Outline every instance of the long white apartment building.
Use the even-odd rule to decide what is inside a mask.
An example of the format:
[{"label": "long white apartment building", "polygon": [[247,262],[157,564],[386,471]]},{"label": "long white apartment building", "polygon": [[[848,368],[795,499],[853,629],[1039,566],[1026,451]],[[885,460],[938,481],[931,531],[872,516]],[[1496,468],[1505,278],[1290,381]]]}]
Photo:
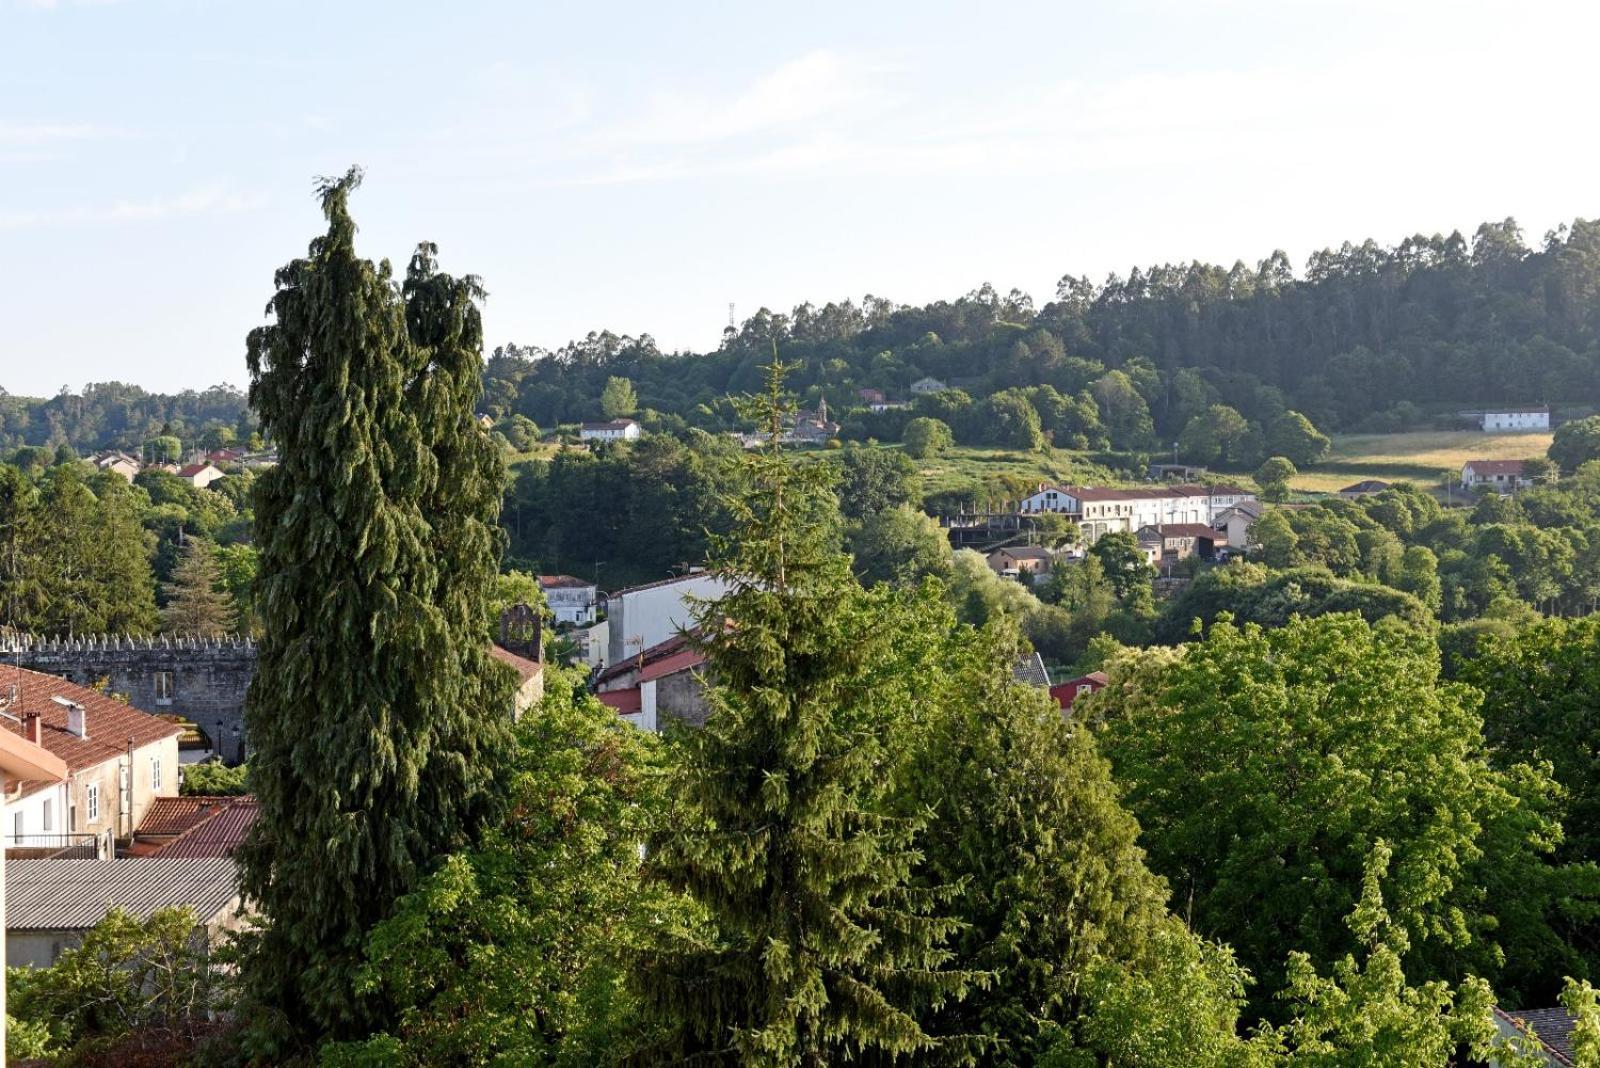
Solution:
[{"label": "long white apartment building", "polygon": [[1057,513],[1066,515],[1077,523],[1085,543],[1092,543],[1106,533],[1119,532],[1133,533],[1144,527],[1173,524],[1213,524],[1220,514],[1244,501],[1256,499],[1254,494],[1240,487],[1228,485],[1182,485],[1127,489],[1118,489],[1041,484],[1037,491],[1020,501],[1018,509],[1022,514]]}]

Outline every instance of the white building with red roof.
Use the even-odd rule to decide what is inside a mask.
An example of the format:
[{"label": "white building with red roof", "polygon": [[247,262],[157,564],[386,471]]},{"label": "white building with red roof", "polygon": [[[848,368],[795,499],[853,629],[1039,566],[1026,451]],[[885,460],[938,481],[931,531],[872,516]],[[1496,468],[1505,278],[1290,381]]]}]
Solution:
[{"label": "white building with red roof", "polygon": [[596,621],[598,593],[596,584],[570,575],[538,575],[538,583],[556,623],[577,626],[586,626]]},{"label": "white building with red roof", "polygon": [[207,488],[213,483],[225,477],[225,472],[209,461],[199,463],[191,463],[178,468],[175,474],[196,488]]},{"label": "white building with red roof", "polygon": [[1254,494],[1240,487],[1225,485],[1208,486],[1196,485],[1152,486],[1128,489],[1041,484],[1038,490],[1020,501],[1017,510],[1025,515],[1052,512],[1065,515],[1077,522],[1084,542],[1091,543],[1107,533],[1120,532],[1133,533],[1144,527],[1180,524],[1210,524],[1227,509],[1254,498]]},{"label": "white building with red roof", "polygon": [[112,842],[129,837],[156,798],[178,795],[178,740],[184,729],[172,720],[142,712],[115,698],[53,676],[7,665],[0,668],[0,728],[39,746],[61,760],[68,770],[65,782],[23,782],[18,795],[6,801],[2,818],[6,846],[14,855],[22,849],[32,856],[46,856],[61,850],[109,857]]},{"label": "white building with red roof", "polygon": [[1503,494],[1527,487],[1532,482],[1524,475],[1524,460],[1490,460],[1476,459],[1467,461],[1463,466],[1461,476],[1461,487],[1469,491],[1480,488],[1489,488]]}]

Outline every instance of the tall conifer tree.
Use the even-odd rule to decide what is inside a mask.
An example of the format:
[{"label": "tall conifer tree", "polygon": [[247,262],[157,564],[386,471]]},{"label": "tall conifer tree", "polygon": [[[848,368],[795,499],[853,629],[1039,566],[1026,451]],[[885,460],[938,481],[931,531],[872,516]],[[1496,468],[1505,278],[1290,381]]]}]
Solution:
[{"label": "tall conifer tree", "polygon": [[231,633],[237,621],[231,598],[222,587],[222,574],[209,542],[192,537],[185,547],[181,558],[165,591],[168,601],[162,612],[163,629],[168,633],[213,638]]},{"label": "tall conifer tree", "polygon": [[506,731],[511,679],[485,656],[484,607],[496,567],[498,462],[472,418],[480,336],[476,281],[435,273],[432,246],[421,248],[402,291],[388,268],[357,257],[348,200],[361,175],[354,170],[319,187],[329,231],[277,274],[270,323],[250,335],[251,401],[278,447],[281,463],[262,477],[255,492],[262,647],[246,710],[261,816],[241,854],[243,888],[268,921],[245,962],[255,1056],[279,1063],[305,1051],[315,1039],[362,1038],[389,1015],[379,998],[355,989],[364,935],[437,857],[475,841],[491,809],[487,786]]},{"label": "tall conifer tree", "polygon": [[852,577],[847,559],[832,547],[825,465],[792,465],[776,445],[783,424],[782,366],[774,359],[763,409],[772,445],[751,460],[748,492],[730,503],[738,519],[733,535],[717,544],[720,574],[732,585],[728,596],[699,610],[700,639],[713,677],[707,726],[685,739],[677,788],[675,830],[659,842],[653,862],[660,876],[704,905],[716,933],[710,944],[678,943],[643,959],[638,991],[667,1036],[643,1062],[815,1066],[871,1062],[943,1048],[959,1059],[958,1039],[937,1040],[917,1025],[917,1011],[963,993],[973,976],[947,969],[944,943],[958,925],[939,915],[942,892],[912,888],[919,819],[888,815],[885,803],[896,726],[905,720],[915,682],[908,594],[862,590]]}]

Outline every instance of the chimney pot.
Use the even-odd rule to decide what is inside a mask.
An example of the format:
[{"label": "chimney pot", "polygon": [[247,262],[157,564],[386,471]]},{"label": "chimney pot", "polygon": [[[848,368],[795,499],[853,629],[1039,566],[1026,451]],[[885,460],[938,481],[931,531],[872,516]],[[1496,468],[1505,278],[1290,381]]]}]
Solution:
[{"label": "chimney pot", "polygon": [[36,745],[42,744],[41,718],[36,711],[25,714],[23,721],[26,739]]},{"label": "chimney pot", "polygon": [[82,739],[88,739],[85,711],[82,706],[75,703],[67,709],[67,728],[70,733]]}]

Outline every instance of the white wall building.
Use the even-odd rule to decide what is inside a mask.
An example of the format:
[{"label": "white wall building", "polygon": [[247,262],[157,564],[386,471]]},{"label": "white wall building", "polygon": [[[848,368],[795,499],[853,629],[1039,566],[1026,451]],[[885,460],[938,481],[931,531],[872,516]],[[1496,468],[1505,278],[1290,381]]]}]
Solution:
[{"label": "white wall building", "polygon": [[718,600],[729,591],[728,582],[704,570],[678,577],[614,592],[606,596],[608,639],[604,664],[608,666],[660,644],[692,624],[694,607],[690,599]]},{"label": "white wall building", "polygon": [[1025,514],[1055,512],[1069,516],[1077,522],[1084,541],[1091,543],[1106,533],[1119,532],[1134,533],[1143,527],[1179,524],[1210,524],[1223,512],[1255,496],[1240,487],[1183,485],[1125,490],[1090,487],[1066,487],[1042,485],[1038,491],[1019,502],[1019,511]]},{"label": "white wall building", "polygon": [[641,434],[641,429],[638,423],[631,419],[618,419],[605,422],[592,423],[588,422],[581,424],[580,437],[582,441],[606,441],[637,440]]},{"label": "white wall building", "polygon": [[1482,412],[1480,419],[1481,429],[1485,431],[1519,431],[1548,430],[1550,426],[1550,409],[1545,407],[1507,408]]},{"label": "white wall building", "polygon": [[597,610],[597,588],[595,584],[569,575],[539,575],[538,580],[540,588],[557,624],[585,626],[594,622]]}]

